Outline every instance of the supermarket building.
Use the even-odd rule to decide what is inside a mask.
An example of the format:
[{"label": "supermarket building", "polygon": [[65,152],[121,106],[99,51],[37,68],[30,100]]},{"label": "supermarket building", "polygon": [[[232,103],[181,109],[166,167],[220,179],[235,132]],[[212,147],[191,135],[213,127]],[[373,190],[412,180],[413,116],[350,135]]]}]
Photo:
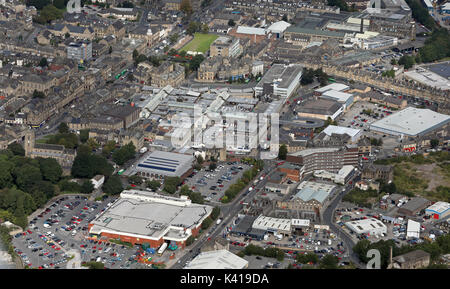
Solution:
[{"label": "supermarket building", "polygon": [[149,191],[131,190],[125,190],[115,202],[93,221],[89,225],[89,233],[91,237],[105,237],[109,239],[116,239],[134,244],[147,244],[153,248],[159,247],[165,242],[175,242],[178,247],[184,248],[186,240],[191,236],[197,236],[201,227],[202,222],[211,214],[213,207],[205,205],[193,204],[185,195],[179,198],[160,195]]}]

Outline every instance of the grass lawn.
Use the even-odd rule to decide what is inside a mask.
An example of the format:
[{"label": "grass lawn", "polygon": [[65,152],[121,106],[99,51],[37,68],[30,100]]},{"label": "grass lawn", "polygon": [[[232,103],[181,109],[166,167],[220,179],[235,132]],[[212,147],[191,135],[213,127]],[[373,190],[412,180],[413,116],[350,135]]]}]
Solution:
[{"label": "grass lawn", "polygon": [[37,143],[46,144],[49,138],[53,136],[54,135],[48,135],[44,136],[44,137],[40,139],[36,139],[35,143],[36,142]]},{"label": "grass lawn", "polygon": [[211,44],[213,42],[218,38],[218,35],[212,34],[195,33],[193,39],[180,50],[183,51],[193,51],[200,52],[204,54],[207,50],[208,51]]}]

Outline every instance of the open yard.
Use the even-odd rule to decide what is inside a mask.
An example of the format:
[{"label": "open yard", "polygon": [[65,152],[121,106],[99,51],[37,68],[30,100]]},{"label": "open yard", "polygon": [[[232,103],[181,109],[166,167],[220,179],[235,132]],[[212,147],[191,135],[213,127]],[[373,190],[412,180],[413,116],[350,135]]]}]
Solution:
[{"label": "open yard", "polygon": [[194,36],[193,40],[192,40],[180,50],[183,51],[191,51],[200,52],[204,54],[207,50],[208,51],[211,44],[213,42],[218,38],[218,36],[214,34],[209,34],[195,33]]},{"label": "open yard", "polygon": [[396,192],[401,194],[422,196],[433,201],[450,201],[450,154],[447,152],[431,153],[425,157],[422,155],[416,155],[405,157],[392,158],[378,161],[375,163],[386,164],[390,164],[394,165],[394,183],[396,187]]}]

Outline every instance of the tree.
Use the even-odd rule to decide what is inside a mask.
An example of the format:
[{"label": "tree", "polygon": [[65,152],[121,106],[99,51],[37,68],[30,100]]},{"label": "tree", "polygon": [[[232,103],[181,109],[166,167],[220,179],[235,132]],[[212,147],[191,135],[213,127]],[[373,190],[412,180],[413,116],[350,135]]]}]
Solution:
[{"label": "tree", "polygon": [[114,151],[112,157],[115,163],[119,165],[122,165],[127,161],[135,157],[136,152],[136,148],[132,142],[131,142],[126,145],[122,146],[119,150]]},{"label": "tree", "polygon": [[236,25],[235,21],[233,19],[229,19],[228,24],[228,26],[233,27]]},{"label": "tree", "polygon": [[161,184],[159,181],[155,180],[151,180],[146,182],[146,186],[152,190],[155,191],[159,188],[160,188]]},{"label": "tree", "polygon": [[100,262],[97,262],[92,261],[88,262],[83,265],[84,267],[88,267],[90,269],[104,269],[104,264]]},{"label": "tree", "polygon": [[62,134],[67,133],[69,133],[69,129],[68,125],[64,122],[61,122],[59,126],[58,127],[58,132]]},{"label": "tree", "polygon": [[48,66],[48,63],[47,58],[44,57],[40,59],[39,65],[40,67],[44,67]]},{"label": "tree", "polygon": [[320,262],[319,268],[324,269],[336,269],[339,261],[337,256],[327,254],[327,255],[324,256]]},{"label": "tree", "polygon": [[42,176],[40,171],[39,168],[30,164],[26,164],[22,166],[15,167],[13,171],[13,175],[15,178],[15,182],[20,190],[22,190],[26,192],[30,192],[36,184],[42,180]]},{"label": "tree", "polygon": [[62,169],[60,165],[56,160],[57,159],[49,158],[37,158],[37,159],[39,163],[41,173],[44,179],[49,181],[52,183],[56,184],[60,179],[62,175]]},{"label": "tree", "polygon": [[279,149],[278,156],[279,159],[282,160],[286,160],[287,152],[288,154],[287,146],[284,144],[282,144]]},{"label": "tree", "polygon": [[135,185],[141,185],[143,182],[143,178],[137,175],[133,175],[129,177],[128,178],[128,182]]},{"label": "tree", "polygon": [[307,264],[311,263],[315,264],[319,263],[319,259],[317,255],[313,253],[309,253],[305,254],[297,254],[296,259],[297,262],[301,264]]},{"label": "tree", "polygon": [[82,129],[84,130],[80,130],[80,136],[79,134],[80,142],[85,143],[86,143],[86,142],[89,138],[89,129]]},{"label": "tree", "polygon": [[89,178],[82,183],[80,192],[84,194],[90,194],[94,190],[94,186],[91,180]]},{"label": "tree", "polygon": [[210,216],[212,220],[216,220],[219,216],[220,215],[220,211],[221,211],[219,207],[214,207],[212,211]]},{"label": "tree", "polygon": [[190,246],[195,240],[195,239],[191,234],[191,237],[190,235],[186,241],[186,246]]},{"label": "tree", "polygon": [[190,1],[191,0],[182,0],[180,4],[180,10],[183,11],[186,15],[190,16],[192,13],[193,12],[192,7]]},{"label": "tree", "polygon": [[52,20],[59,19],[63,17],[63,11],[50,4],[44,7],[39,14],[39,16],[34,19],[37,22],[44,25],[51,22]]},{"label": "tree", "polygon": [[282,18],[283,21],[288,22],[288,18],[287,14],[284,14]]},{"label": "tree", "polygon": [[112,140],[113,141],[108,141],[103,147],[102,151],[102,155],[107,158],[116,147],[116,142]]},{"label": "tree", "polygon": [[405,55],[401,57],[398,62],[399,64],[404,66],[405,69],[408,69],[414,66],[415,62],[415,58],[413,56],[409,56]]},{"label": "tree", "polygon": [[189,66],[192,71],[197,71],[201,63],[204,59],[204,56],[200,54],[199,54],[195,56],[191,59]]},{"label": "tree", "polygon": [[23,147],[23,146],[16,142],[9,144],[7,148],[9,150],[15,155],[21,156],[25,156],[25,151]]},{"label": "tree", "polygon": [[398,63],[396,59],[394,58],[393,58],[390,63],[392,64],[390,65],[397,65]]},{"label": "tree", "polygon": [[44,93],[40,91],[34,90],[33,93],[33,98],[41,98],[41,99],[45,98],[45,94]]},{"label": "tree", "polygon": [[63,9],[62,10],[66,8],[66,4],[64,0],[54,0],[53,3],[54,6],[59,9]]},{"label": "tree", "polygon": [[139,53],[136,48],[135,50],[134,48],[132,56],[133,60],[137,60],[136,59],[139,55]]},{"label": "tree", "polygon": [[164,182],[164,186],[163,190],[168,193],[173,194],[177,191],[177,188],[181,182],[181,179],[178,177],[166,177]]},{"label": "tree", "polygon": [[207,34],[209,31],[209,27],[206,23],[204,24],[203,24],[201,29],[203,33]]},{"label": "tree", "polygon": [[170,42],[172,43],[176,43],[178,41],[179,35],[178,33],[175,33],[169,36],[169,38]]},{"label": "tree", "polygon": [[212,219],[208,217],[209,218],[207,218],[202,222],[201,227],[204,230],[208,229],[211,225],[213,222],[213,220]]},{"label": "tree", "polygon": [[109,177],[102,187],[104,192],[109,195],[113,195],[120,194],[123,190],[122,182],[121,181],[119,176],[115,175]]},{"label": "tree", "polygon": [[430,142],[431,147],[434,148],[438,146],[439,144],[439,140],[437,139],[432,139]]},{"label": "tree", "polygon": [[211,162],[209,166],[209,170],[212,171],[213,171],[217,168],[217,164],[215,162]]},{"label": "tree", "polygon": [[200,154],[196,159],[198,164],[201,164],[199,165],[203,164],[204,160],[202,156]]},{"label": "tree", "polygon": [[109,46],[109,48],[108,53],[111,54],[112,52],[112,46]]}]

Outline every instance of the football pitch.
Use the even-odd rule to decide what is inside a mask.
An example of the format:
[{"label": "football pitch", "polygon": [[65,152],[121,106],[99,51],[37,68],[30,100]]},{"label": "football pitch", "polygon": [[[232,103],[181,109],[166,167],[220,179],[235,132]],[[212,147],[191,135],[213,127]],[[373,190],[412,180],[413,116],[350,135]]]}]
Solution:
[{"label": "football pitch", "polygon": [[183,51],[192,51],[204,53],[209,50],[210,45],[218,38],[218,36],[214,34],[209,34],[195,33],[193,39],[180,50]]}]

